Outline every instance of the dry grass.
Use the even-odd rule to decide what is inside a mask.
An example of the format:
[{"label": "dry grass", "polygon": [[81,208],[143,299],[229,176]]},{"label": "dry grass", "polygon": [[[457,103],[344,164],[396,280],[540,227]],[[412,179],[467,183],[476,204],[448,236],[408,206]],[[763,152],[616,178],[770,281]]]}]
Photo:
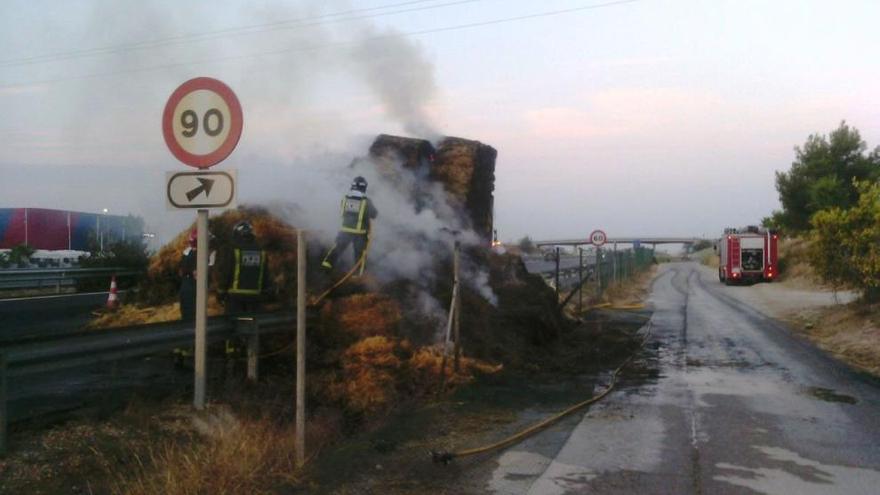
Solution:
[{"label": "dry grass", "polygon": [[274,493],[280,486],[294,483],[299,479],[295,464],[294,429],[289,425],[279,425],[268,419],[242,421],[224,407],[214,412],[193,416],[190,441],[168,440],[140,455],[133,474],[124,476],[115,486],[114,493],[132,495],[173,494],[265,494]]},{"label": "dry grass", "polygon": [[[171,303],[158,306],[142,306],[135,304],[125,304],[114,310],[101,313],[88,324],[88,328],[99,329],[110,328],[142,324],[175,321],[181,318],[179,303]],[[208,302],[208,316],[216,316],[224,313],[224,308],[212,294]]]},{"label": "dry grass", "polygon": [[795,327],[821,348],[843,361],[861,370],[880,376],[880,305],[866,306],[857,302],[846,305],[833,306],[796,315],[791,318]]},{"label": "dry grass", "polygon": [[780,277],[780,281],[793,288],[810,289],[824,288],[823,285],[816,275],[808,260],[809,241],[801,238],[790,238],[788,239],[782,239],[779,244],[779,258],[781,267]]},{"label": "dry grass", "polygon": [[713,248],[709,248],[697,252],[692,255],[700,261],[701,265],[702,264],[709,267],[718,269],[720,262],[718,254]]}]

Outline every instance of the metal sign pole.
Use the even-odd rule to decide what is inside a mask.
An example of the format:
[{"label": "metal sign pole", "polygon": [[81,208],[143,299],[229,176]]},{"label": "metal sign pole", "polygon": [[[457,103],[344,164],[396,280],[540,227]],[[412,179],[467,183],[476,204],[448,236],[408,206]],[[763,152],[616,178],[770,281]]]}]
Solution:
[{"label": "metal sign pole", "polygon": [[582,297],[583,275],[583,249],[578,245],[579,261],[579,268],[578,272],[579,276],[578,295],[578,314],[582,314]]},{"label": "metal sign pole", "polygon": [[602,292],[601,279],[602,279],[601,272],[601,248],[598,246],[596,246],[595,254],[596,258],[595,265],[596,280],[597,288],[597,293],[601,296]]},{"label": "metal sign pole", "polygon": [[197,246],[195,330],[194,383],[194,407],[199,410],[204,409],[206,400],[206,360],[207,342],[206,338],[207,322],[207,282],[208,260],[208,209],[199,209],[197,215]]},{"label": "metal sign pole", "polygon": [[297,352],[296,363],[296,393],[295,442],[295,459],[297,467],[303,466],[305,461],[305,400],[306,378],[305,354],[306,340],[306,280],[307,246],[305,234],[302,229],[297,229],[297,324],[296,347]]}]

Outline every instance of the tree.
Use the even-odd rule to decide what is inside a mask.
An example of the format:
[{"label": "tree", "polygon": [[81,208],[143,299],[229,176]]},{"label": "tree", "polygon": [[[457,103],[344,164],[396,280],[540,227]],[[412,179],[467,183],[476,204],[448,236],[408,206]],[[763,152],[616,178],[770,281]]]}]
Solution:
[{"label": "tree", "polygon": [[855,205],[847,209],[833,207],[816,213],[812,219],[813,233],[809,253],[810,263],[822,279],[837,286],[849,286],[861,290],[865,299],[871,302],[880,299],[880,184],[869,181],[854,181],[854,188],[859,196]]},{"label": "tree", "polygon": [[21,244],[11,248],[5,258],[7,263],[20,267],[24,266],[28,263],[31,256],[35,253],[36,249],[26,244]]},{"label": "tree", "polygon": [[853,181],[874,180],[880,177],[880,147],[866,154],[867,145],[861,138],[858,131],[844,122],[828,135],[810,135],[803,147],[795,147],[796,157],[789,172],[776,172],[776,186],[783,210],[774,212],[772,216],[764,219],[764,224],[784,229],[792,233],[804,232],[810,228],[810,219],[818,211],[836,208],[847,209],[855,204],[860,196]]},{"label": "tree", "polygon": [[518,241],[518,246],[523,253],[534,253],[537,249],[534,243],[528,235]]}]

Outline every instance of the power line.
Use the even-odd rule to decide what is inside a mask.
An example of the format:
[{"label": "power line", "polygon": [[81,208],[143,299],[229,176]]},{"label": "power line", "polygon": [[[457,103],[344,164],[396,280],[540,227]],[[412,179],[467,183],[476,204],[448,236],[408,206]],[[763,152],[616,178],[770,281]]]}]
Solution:
[{"label": "power line", "polygon": [[381,35],[364,38],[358,42],[341,42],[303,48],[289,48],[201,60],[197,60],[117,71],[112,71],[52,79],[25,82],[0,86],[0,90],[27,85],[44,85],[70,81],[110,77],[197,65],[220,63],[266,56],[294,53],[314,52],[337,46],[356,46],[366,42],[418,36],[428,34],[470,29],[539,18],[550,17],[603,8],[635,3],[642,0],[615,0],[607,2],[571,8],[540,12],[522,15],[427,29],[415,31]]},{"label": "power line", "polygon": [[410,1],[367,8],[350,10],[310,17],[230,28],[206,32],[175,36],[156,40],[149,40],[119,45],[113,45],[13,59],[0,60],[0,67],[11,67],[37,64],[140,50],[198,42],[221,38],[258,34],[275,31],[307,28],[328,24],[339,23],[441,8],[463,4],[479,2],[484,0],[459,0],[432,5],[361,15],[350,15],[438,1],[439,0],[410,0]]}]

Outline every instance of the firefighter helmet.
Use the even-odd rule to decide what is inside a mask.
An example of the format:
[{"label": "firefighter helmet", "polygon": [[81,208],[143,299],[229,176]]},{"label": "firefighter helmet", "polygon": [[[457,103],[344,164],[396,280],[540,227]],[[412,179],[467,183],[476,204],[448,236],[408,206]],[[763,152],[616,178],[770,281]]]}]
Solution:
[{"label": "firefighter helmet", "polygon": [[364,177],[358,175],[352,182],[351,186],[351,190],[356,190],[365,193],[367,188],[368,183]]},{"label": "firefighter helmet", "polygon": [[233,230],[233,234],[237,239],[244,240],[253,240],[254,238],[253,228],[250,222],[246,221],[239,221],[235,226]]}]

